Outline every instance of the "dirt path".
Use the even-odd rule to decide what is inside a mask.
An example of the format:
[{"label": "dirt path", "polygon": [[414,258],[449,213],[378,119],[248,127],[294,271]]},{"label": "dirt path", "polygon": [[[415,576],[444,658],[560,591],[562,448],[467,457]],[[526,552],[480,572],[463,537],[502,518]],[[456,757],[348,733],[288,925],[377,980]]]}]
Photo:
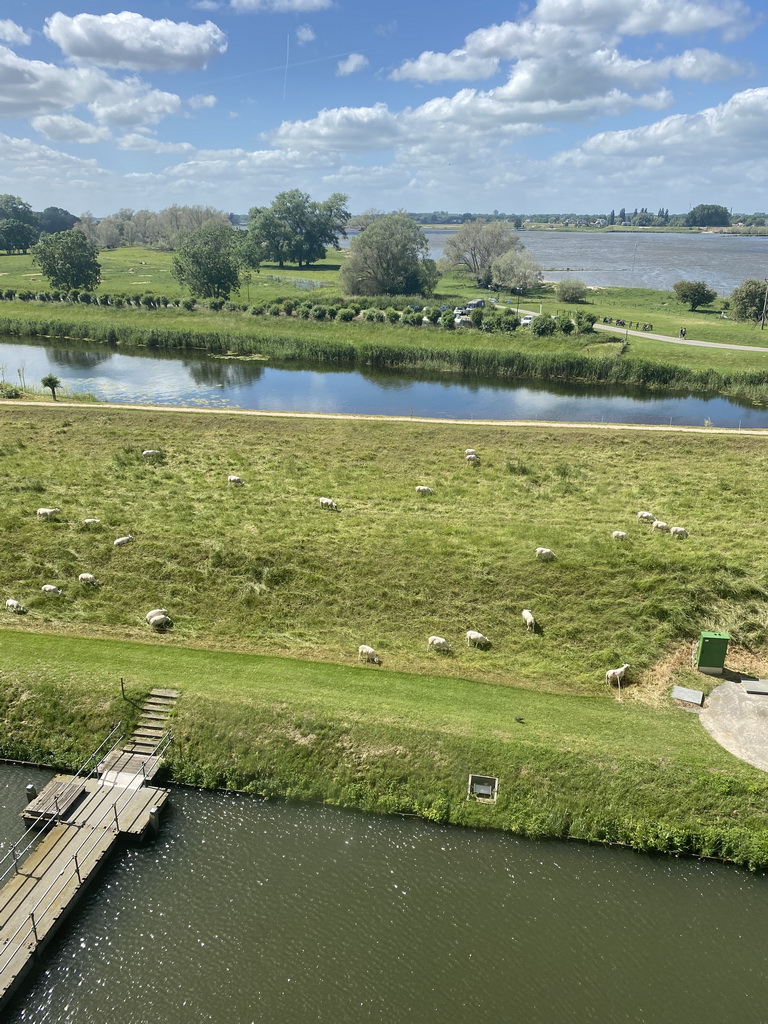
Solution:
[{"label": "dirt path", "polygon": [[530,427],[560,429],[594,429],[713,434],[736,434],[755,437],[768,437],[768,428],[726,428],[645,424],[600,423],[536,420],[457,419],[410,416],[256,410],[233,408],[206,408],[181,406],[102,403],[89,402],[39,401],[7,399],[0,401],[0,408],[33,407],[71,408],[85,410],[94,409],[115,411],[128,410],[152,412],[217,415],[230,415],[280,418],[378,421],[472,426],[492,426],[509,428]]}]

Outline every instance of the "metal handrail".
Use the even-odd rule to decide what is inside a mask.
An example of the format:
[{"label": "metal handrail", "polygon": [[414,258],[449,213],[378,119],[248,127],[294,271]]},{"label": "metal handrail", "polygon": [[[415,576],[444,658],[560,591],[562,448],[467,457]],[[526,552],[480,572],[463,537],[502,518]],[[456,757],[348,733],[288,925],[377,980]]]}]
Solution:
[{"label": "metal handrail", "polygon": [[[94,837],[99,838],[97,830],[106,817],[112,814],[118,827],[118,805],[123,797],[131,799],[136,792],[128,784],[112,805],[105,809],[104,814],[94,823],[88,827],[88,832],[77,846],[71,858],[72,867],[68,873],[64,867],[41,895],[30,911],[28,919],[31,923],[24,934],[22,941],[25,941],[31,934],[37,940],[37,923],[35,915],[41,905],[56,884],[61,883],[38,919],[49,910],[54,900],[75,874],[80,879],[78,856],[91,840],[95,846]],[[21,941],[14,943],[26,925],[26,919],[7,940],[3,949],[0,953],[0,971],[4,966],[3,962],[7,955],[8,959],[15,955],[21,945]],[[173,735],[167,731],[148,757],[161,756],[171,741]],[[143,762],[141,770],[133,773],[132,781],[140,775],[146,778]]]},{"label": "metal handrail", "polygon": [[[41,808],[41,817],[53,808],[58,815],[59,811],[58,801],[64,796],[69,800],[73,799],[83,791],[86,783],[94,774],[97,770],[101,757],[85,776],[80,776],[89,763],[100,754],[103,748],[121,727],[119,722],[102,743],[83,763],[72,780],[64,789],[61,794],[54,794],[49,802]],[[22,835],[9,849],[8,853],[0,859],[0,866],[11,857],[13,861],[0,875],[0,885],[12,869],[16,869],[19,854],[24,855],[31,849],[37,839],[47,831],[56,821],[56,817],[52,817],[41,827],[37,822],[29,826]],[[122,732],[104,756],[107,756],[115,750],[125,734]],[[32,840],[21,850],[21,844],[34,832]],[[80,779],[79,785],[74,788],[74,781]]]}]

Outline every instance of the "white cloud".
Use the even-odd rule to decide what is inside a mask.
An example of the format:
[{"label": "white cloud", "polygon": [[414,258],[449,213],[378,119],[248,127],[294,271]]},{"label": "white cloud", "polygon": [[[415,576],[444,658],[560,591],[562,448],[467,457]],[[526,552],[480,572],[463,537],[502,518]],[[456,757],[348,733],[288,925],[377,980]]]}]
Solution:
[{"label": "white cloud", "polygon": [[357,53],[352,53],[338,63],[336,74],[340,76],[344,76],[352,74],[362,70],[368,65],[369,61],[364,55]]},{"label": "white cloud", "polygon": [[135,70],[197,70],[205,67],[212,58],[224,52],[227,46],[225,34],[210,21],[197,25],[165,19],[153,20],[132,12],[125,11],[119,14],[94,15],[82,13],[70,18],[59,11],[45,21],[45,34],[60,47],[66,55],[79,61],[97,65]]},{"label": "white cloud", "polygon": [[111,140],[111,133],[108,128],[95,126],[69,114],[52,115],[41,115],[30,119],[33,128],[51,140],[89,144]]},{"label": "white cloud", "polygon": [[222,3],[217,0],[195,0],[191,6],[196,9],[208,11],[212,11],[220,9],[223,5]]},{"label": "white cloud", "polygon": [[31,41],[31,36],[13,21],[0,19],[0,40],[14,44],[28,45]]},{"label": "white cloud", "polygon": [[274,13],[297,12],[310,12],[323,10],[332,6],[334,0],[231,0],[230,6],[235,10],[241,12],[257,12]]},{"label": "white cloud", "polygon": [[138,132],[131,132],[121,137],[118,141],[117,145],[120,150],[146,152],[156,154],[181,153],[191,153],[196,149],[192,144],[184,142],[174,143],[161,141],[152,136]]},{"label": "white cloud", "polygon": [[47,179],[49,189],[52,179],[60,184],[72,180],[96,182],[108,173],[92,159],[82,159],[31,141],[25,138],[15,138],[0,133],[0,165],[7,169],[13,165],[17,167],[19,175],[27,182]]},{"label": "white cloud", "polygon": [[302,24],[296,30],[296,35],[299,45],[304,45],[315,40],[316,35],[312,27],[307,24]]},{"label": "white cloud", "polygon": [[344,107],[320,111],[316,117],[306,121],[282,122],[273,139],[277,145],[290,147],[296,149],[315,148],[322,149],[368,151],[386,149],[407,137],[407,131],[402,121],[381,102],[371,107],[356,108]]},{"label": "white cloud", "polygon": [[711,3],[688,2],[687,0],[579,0],[540,0],[535,11],[539,21],[579,27],[590,27],[602,30],[613,27],[623,34],[643,34],[661,32],[667,34],[689,34],[713,29],[728,30],[739,27],[750,20],[750,9],[738,0],[723,0]]},{"label": "white cloud", "polygon": [[190,97],[187,101],[189,106],[193,109],[202,109],[214,107],[217,101],[217,97],[214,95],[206,95],[199,94]]},{"label": "white cloud", "polygon": [[499,62],[497,57],[472,56],[462,49],[456,49],[447,54],[425,51],[416,60],[407,60],[389,76],[394,80],[414,79],[421,81],[434,82],[453,79],[462,80],[472,80],[490,77],[498,70]]},{"label": "white cloud", "polygon": [[89,101],[109,86],[105,74],[95,69],[81,68],[64,69],[38,60],[31,61],[19,57],[10,49],[0,46],[0,117],[8,118],[30,116],[61,111]]},{"label": "white cloud", "polygon": [[166,116],[179,113],[182,101],[178,95],[158,90],[151,89],[138,79],[127,79],[120,82],[110,80],[108,89],[87,105],[97,120],[105,124],[128,126],[142,124],[155,124]]}]

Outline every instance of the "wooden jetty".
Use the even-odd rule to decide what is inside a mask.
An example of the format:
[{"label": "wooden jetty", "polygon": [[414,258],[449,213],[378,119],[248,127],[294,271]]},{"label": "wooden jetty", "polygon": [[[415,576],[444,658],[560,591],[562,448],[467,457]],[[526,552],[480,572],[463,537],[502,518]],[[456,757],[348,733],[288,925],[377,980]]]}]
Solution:
[{"label": "wooden jetty", "polygon": [[0,1010],[6,1005],[26,975],[32,970],[41,953],[121,838],[140,839],[157,831],[160,814],[169,797],[169,790],[149,785],[161,765],[165,751],[172,738],[167,724],[179,691],[153,689],[142,706],[142,714],[134,732],[125,743],[117,727],[74,776],[56,775],[39,795],[32,798],[22,814],[30,828],[0,862],[0,994]]}]

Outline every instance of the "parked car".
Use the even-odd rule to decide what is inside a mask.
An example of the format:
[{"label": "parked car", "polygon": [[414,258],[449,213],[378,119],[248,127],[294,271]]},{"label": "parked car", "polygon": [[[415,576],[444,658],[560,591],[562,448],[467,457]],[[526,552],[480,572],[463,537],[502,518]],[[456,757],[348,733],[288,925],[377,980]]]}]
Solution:
[{"label": "parked car", "polygon": [[530,325],[534,318],[532,315],[526,315],[522,317],[521,322],[522,325]]},{"label": "parked car", "polygon": [[465,308],[463,307],[456,307],[453,311],[453,313],[454,317],[461,316],[465,314]]}]

